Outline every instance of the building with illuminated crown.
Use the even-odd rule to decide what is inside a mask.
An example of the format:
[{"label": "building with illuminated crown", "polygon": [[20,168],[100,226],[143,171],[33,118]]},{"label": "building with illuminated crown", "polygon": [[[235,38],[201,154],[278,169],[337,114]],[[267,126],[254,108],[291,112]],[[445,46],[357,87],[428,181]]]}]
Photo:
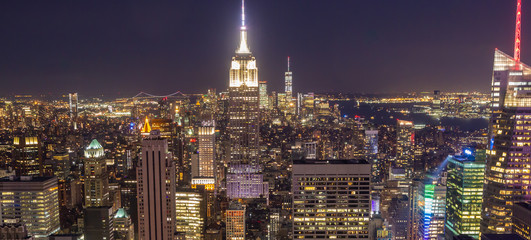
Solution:
[{"label": "building with illuminated crown", "polygon": [[512,207],[515,202],[531,200],[531,147],[529,143],[531,131],[531,83],[531,67],[521,63],[517,64],[513,58],[496,49],[494,57],[494,67],[492,83],[492,98],[491,105],[492,113],[489,128],[488,156],[486,166],[483,209],[481,227],[481,233],[510,233],[512,229]]},{"label": "building with illuminated crown", "polygon": [[516,202],[531,200],[531,146],[530,142],[531,126],[531,68],[520,61],[521,27],[521,0],[517,0],[514,56],[512,57],[496,49],[494,55],[494,61],[491,92],[491,108],[492,112],[489,127],[489,135],[484,192],[484,198],[482,210],[481,234],[500,234],[512,232],[512,225],[513,207]]},{"label": "building with illuminated crown", "polygon": [[109,176],[107,170],[105,156],[103,148],[99,142],[95,138],[85,150],[84,158],[85,177],[84,181],[85,201],[85,207],[96,207],[107,206],[109,203]]},{"label": "building with illuminated crown", "polygon": [[[256,184],[255,177],[249,178],[245,176],[254,175],[259,175],[261,170],[259,159],[259,106],[258,71],[255,58],[250,51],[247,42],[247,29],[245,23],[244,1],[242,0],[242,24],[240,28],[240,44],[232,60],[230,72],[229,95],[229,109],[228,113],[229,117],[228,129],[230,136],[230,161],[227,173],[227,196],[232,199],[237,198],[244,195],[254,199],[260,195],[249,195],[240,192],[248,187],[252,189],[264,187],[262,182]],[[237,183],[230,181],[237,180]],[[246,186],[244,189],[239,186]]]}]

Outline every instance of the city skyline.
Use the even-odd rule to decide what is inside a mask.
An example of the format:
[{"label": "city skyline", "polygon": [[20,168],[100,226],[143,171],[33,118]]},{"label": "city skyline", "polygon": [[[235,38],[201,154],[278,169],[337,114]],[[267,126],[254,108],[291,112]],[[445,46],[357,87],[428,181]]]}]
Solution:
[{"label": "city skyline", "polygon": [[[347,93],[371,93],[443,90],[467,90],[487,92],[491,76],[489,71],[493,57],[492,50],[497,47],[504,52],[511,52],[514,20],[514,2],[490,0],[481,3],[451,1],[422,3],[411,1],[381,1],[377,2],[337,1],[328,5],[321,1],[251,1],[247,10],[252,17],[248,19],[249,42],[254,54],[261,59],[257,67],[262,69],[259,80],[267,80],[271,90],[282,91],[286,56],[292,57],[293,92],[306,92],[341,91]],[[37,94],[63,92],[78,92],[86,97],[103,94],[129,98],[140,91],[163,95],[178,90],[187,93],[198,93],[205,87],[222,90],[227,87],[227,64],[223,61],[232,56],[238,36],[237,15],[239,1],[210,1],[198,3],[185,2],[148,5],[140,3],[92,3],[44,4],[35,2],[31,4],[3,3],[0,13],[7,20],[0,24],[0,31],[8,33],[0,42],[0,51],[4,53],[0,66],[0,76],[11,84],[0,93]],[[523,63],[531,53],[524,45],[522,51]],[[529,35],[524,27],[522,38],[525,43]],[[525,27],[526,17],[524,13],[523,20]],[[524,1],[523,9],[528,8]]]}]

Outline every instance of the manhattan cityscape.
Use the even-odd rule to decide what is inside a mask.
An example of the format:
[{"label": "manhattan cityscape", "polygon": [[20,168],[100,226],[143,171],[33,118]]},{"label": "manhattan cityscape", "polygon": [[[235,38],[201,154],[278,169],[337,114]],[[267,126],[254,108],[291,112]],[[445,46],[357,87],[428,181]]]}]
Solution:
[{"label": "manhattan cityscape", "polygon": [[525,0],[445,1],[349,1],[297,0],[275,1],[246,0],[209,1],[127,2],[39,2],[7,1],[0,4],[0,54],[0,167],[0,239],[63,240],[224,240],[345,239],[380,240],[531,240],[531,67],[523,62],[531,56],[526,47],[531,2]]}]

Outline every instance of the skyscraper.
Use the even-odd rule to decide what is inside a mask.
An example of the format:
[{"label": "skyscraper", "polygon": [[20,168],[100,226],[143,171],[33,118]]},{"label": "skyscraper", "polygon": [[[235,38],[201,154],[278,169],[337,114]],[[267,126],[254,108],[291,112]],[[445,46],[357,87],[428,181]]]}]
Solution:
[{"label": "skyscraper", "polygon": [[267,91],[267,81],[259,81],[259,98],[260,96],[259,104],[259,108],[262,109],[268,109],[269,107],[269,97]]},{"label": "skyscraper", "polygon": [[19,137],[14,137],[13,144],[13,160],[17,176],[42,176],[44,171],[43,168],[43,151],[40,140],[35,136],[21,136]]},{"label": "skyscraper", "polygon": [[59,212],[58,186],[56,177],[39,177],[23,176],[19,178],[8,178],[0,179],[0,215],[1,224],[16,222],[23,223],[26,227],[29,235],[38,240],[43,240],[60,229]]},{"label": "skyscraper", "polygon": [[413,122],[409,121],[401,120],[397,120],[396,135],[397,139],[396,146],[396,157],[395,166],[400,168],[404,168],[406,171],[406,177],[411,177],[413,172],[412,168],[413,164],[414,156],[414,148],[413,150],[414,142],[414,127]]},{"label": "skyscraper", "polygon": [[226,240],[245,240],[245,207],[241,205],[242,204],[236,201],[230,203],[228,208],[226,212]]},{"label": "skyscraper", "polygon": [[[202,121],[202,125],[198,130],[198,141],[199,149],[197,165],[197,172],[197,176],[194,176],[192,180],[192,184],[206,185],[208,189],[213,189],[215,182],[215,120],[209,120],[207,121]],[[196,166],[192,167],[196,168]]]},{"label": "skyscraper", "polygon": [[109,185],[108,183],[109,177],[106,166],[105,154],[103,148],[95,138],[85,150],[85,158],[84,162],[85,174],[84,184],[85,198],[85,207],[100,207],[109,205]]},{"label": "skyscraper", "polygon": [[531,163],[531,147],[528,136],[531,132],[531,97],[528,93],[531,85],[531,67],[520,62],[521,0],[517,0],[514,58],[497,49],[495,50],[491,94],[491,107],[492,113],[489,126],[489,134],[484,191],[484,198],[482,210],[481,234],[490,234],[511,233],[512,227],[513,206],[516,202],[531,200]]},{"label": "skyscraper", "polygon": [[285,88],[286,98],[291,101],[292,97],[292,73],[290,70],[290,58],[288,55],[287,66],[287,72],[285,72]]},{"label": "skyscraper", "polygon": [[438,240],[440,235],[444,234],[446,195],[446,187],[439,184],[434,179],[427,179],[420,183],[419,190],[417,197],[418,211],[418,217],[417,218],[419,222],[417,239],[430,240]]},{"label": "skyscraper", "polygon": [[78,109],[78,94],[76,93],[70,93],[69,96],[69,112],[71,124],[73,124],[74,129],[77,129],[77,125]]},{"label": "skyscraper", "polygon": [[[229,120],[228,129],[230,136],[230,162],[227,173],[227,196],[230,198],[238,198],[242,196],[240,186],[249,186],[255,184],[253,179],[248,179],[241,175],[260,174],[261,169],[259,163],[259,102],[258,79],[258,71],[255,58],[250,51],[247,42],[247,29],[245,23],[244,1],[242,0],[242,24],[240,28],[240,44],[232,61],[230,72],[229,97]],[[237,179],[241,184],[236,184],[229,182]],[[246,195],[250,198],[255,198],[260,195]],[[258,185],[262,188],[262,182]],[[231,193],[237,193],[232,196]]]},{"label": "skyscraper", "polygon": [[371,209],[371,192],[370,177],[371,171],[370,164],[365,160],[329,160],[325,161],[313,160],[296,160],[293,164],[292,191],[293,201],[293,239],[302,238],[318,238],[369,239],[369,221]]},{"label": "skyscraper", "polygon": [[240,43],[239,47],[236,51],[236,55],[232,58],[230,73],[229,96],[229,128],[231,143],[231,163],[236,164],[258,164],[259,138],[259,102],[258,79],[258,71],[255,58],[250,51],[247,42],[247,29],[245,23],[245,17],[243,1],[242,2],[242,25],[240,29]]},{"label": "skyscraper", "polygon": [[470,149],[465,149],[461,156],[450,156],[447,168],[447,181],[445,233],[449,239],[462,234],[472,236],[478,240],[479,234],[481,214],[481,208],[483,196],[483,188],[485,165],[485,150],[476,150],[475,153]]},{"label": "skyscraper", "polygon": [[168,144],[167,139],[162,138],[156,130],[142,140],[142,156],[138,163],[137,170],[137,188],[138,198],[139,238],[140,240],[155,239],[171,239],[175,231],[175,167],[171,155],[168,151]]}]

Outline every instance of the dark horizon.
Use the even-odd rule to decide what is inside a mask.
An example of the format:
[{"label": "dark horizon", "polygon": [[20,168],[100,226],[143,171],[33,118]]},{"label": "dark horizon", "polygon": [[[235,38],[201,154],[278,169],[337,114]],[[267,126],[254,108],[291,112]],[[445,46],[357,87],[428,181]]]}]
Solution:
[{"label": "dark horizon", "polygon": [[[411,1],[320,1],[316,0],[260,1],[247,0],[246,6],[250,48],[257,60],[260,80],[269,81],[269,91],[283,91],[283,74],[286,69],[286,57],[291,55],[294,92],[393,93],[412,91],[475,91],[488,92],[491,82],[493,55],[496,47],[512,56],[516,1],[487,0],[483,1]],[[119,97],[130,97],[141,91],[162,95],[180,91],[184,93],[200,93],[211,87],[223,92],[228,86],[228,72],[231,58],[238,44],[238,32],[240,13],[240,1],[208,1],[150,2],[133,1],[125,3],[96,1],[92,2],[73,2],[7,1],[0,3],[0,30],[3,36],[0,40],[0,77],[4,83],[0,96],[16,94],[60,94],[75,92],[88,96],[109,95]],[[524,1],[522,19],[522,62],[531,61],[531,49],[526,44],[531,37],[531,27],[526,21],[531,5]]]}]

